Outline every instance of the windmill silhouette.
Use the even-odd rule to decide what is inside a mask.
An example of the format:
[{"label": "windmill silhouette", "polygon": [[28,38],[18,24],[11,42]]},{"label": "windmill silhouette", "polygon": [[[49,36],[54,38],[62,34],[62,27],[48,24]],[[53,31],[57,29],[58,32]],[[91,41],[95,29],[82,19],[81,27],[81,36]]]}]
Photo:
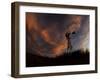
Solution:
[{"label": "windmill silhouette", "polygon": [[68,46],[67,51],[68,53],[71,49],[72,50],[71,37],[71,35],[77,33],[75,32],[71,32],[73,33],[66,32],[65,36],[66,36],[67,41],[68,39]]}]

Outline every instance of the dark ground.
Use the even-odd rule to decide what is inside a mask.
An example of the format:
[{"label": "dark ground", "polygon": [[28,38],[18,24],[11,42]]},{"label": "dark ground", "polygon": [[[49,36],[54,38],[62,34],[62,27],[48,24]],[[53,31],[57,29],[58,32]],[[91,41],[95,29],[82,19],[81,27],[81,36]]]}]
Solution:
[{"label": "dark ground", "polygon": [[87,50],[84,52],[83,52],[80,50],[76,51],[71,53],[69,53],[65,55],[65,54],[56,58],[50,58],[38,56],[30,53],[26,53],[26,67],[34,67],[47,66],[51,66],[66,65],[76,65],[85,64],[89,64],[90,60],[89,62],[89,51]]}]

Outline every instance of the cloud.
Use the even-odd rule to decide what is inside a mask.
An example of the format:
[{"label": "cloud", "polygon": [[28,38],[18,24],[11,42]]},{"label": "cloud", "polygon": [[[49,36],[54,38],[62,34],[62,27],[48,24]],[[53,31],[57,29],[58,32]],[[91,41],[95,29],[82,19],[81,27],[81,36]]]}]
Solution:
[{"label": "cloud", "polygon": [[[38,13],[26,13],[26,32],[27,30],[26,35],[27,35],[26,38],[26,42],[27,52],[31,52],[30,53],[39,55],[49,57],[54,57],[62,55],[67,49],[68,47],[68,40],[65,36],[65,33],[79,32],[78,34],[74,34],[77,36],[70,36],[72,37],[71,39],[71,43],[74,49],[72,50],[79,49],[80,49],[79,46],[85,41],[86,41],[88,40],[84,38],[86,37],[88,33],[86,32],[88,32],[87,28],[88,26],[89,27],[87,22],[87,25],[82,24],[85,23],[86,20],[84,20],[83,19],[85,19],[83,14],[83,16],[79,15],[81,16],[75,15],[55,14]],[[86,35],[82,33],[83,32],[87,33],[86,34]],[[80,36],[85,36],[81,38],[80,37]],[[86,18],[87,20],[89,19],[87,18]],[[83,21],[82,23],[82,19],[83,20]],[[86,25],[87,27],[85,27]]]}]

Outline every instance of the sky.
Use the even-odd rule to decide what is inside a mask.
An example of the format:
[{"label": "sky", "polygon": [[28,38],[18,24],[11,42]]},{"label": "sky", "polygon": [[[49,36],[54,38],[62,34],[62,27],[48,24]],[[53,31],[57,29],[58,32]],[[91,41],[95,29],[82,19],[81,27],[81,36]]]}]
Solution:
[{"label": "sky", "polygon": [[[34,54],[41,55],[39,56],[52,57],[56,57],[62,55],[66,52],[68,51],[68,46],[69,44],[68,37],[65,36],[66,33],[70,33],[70,42],[72,46],[72,50],[71,48],[70,52],[73,51],[82,49],[83,50],[88,49],[89,51],[89,16],[87,15],[76,15],[60,14],[38,13],[28,13],[27,11],[26,16],[26,40],[27,52]],[[75,32],[75,34],[73,34],[71,33]]]}]

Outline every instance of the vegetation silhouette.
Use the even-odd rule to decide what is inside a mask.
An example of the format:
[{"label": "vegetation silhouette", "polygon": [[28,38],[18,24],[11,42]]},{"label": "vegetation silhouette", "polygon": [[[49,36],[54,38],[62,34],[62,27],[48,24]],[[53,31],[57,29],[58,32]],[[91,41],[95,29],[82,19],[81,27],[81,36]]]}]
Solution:
[{"label": "vegetation silhouette", "polygon": [[66,53],[64,53],[64,55],[54,58],[51,58],[39,56],[29,53],[26,53],[26,67],[34,67],[39,66],[37,67],[42,66],[53,66],[68,65],[76,65],[85,64],[89,64],[90,60],[89,62],[89,51],[88,50],[82,51],[84,50],[77,50],[77,51]]}]

